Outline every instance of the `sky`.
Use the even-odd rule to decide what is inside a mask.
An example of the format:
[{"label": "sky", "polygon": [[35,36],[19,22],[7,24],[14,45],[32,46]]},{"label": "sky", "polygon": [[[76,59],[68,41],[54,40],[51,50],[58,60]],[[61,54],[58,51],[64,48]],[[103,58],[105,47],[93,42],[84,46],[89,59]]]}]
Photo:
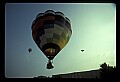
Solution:
[{"label": "sky", "polygon": [[[70,73],[75,72],[79,72],[93,70],[99,69],[101,64],[105,62],[111,66],[116,66],[116,5],[112,3],[6,3],[5,8],[5,76],[11,78],[31,78],[39,76],[50,76],[60,74]],[[48,59],[47,58],[37,46],[34,41],[32,37],[32,32],[31,28],[32,22],[39,13],[42,13],[50,9],[51,9],[55,11],[60,11],[64,13],[64,15],[70,19],[71,23],[72,34],[70,39],[66,46],[60,51],[54,59],[53,61],[54,67],[53,69],[46,69],[46,65],[48,61]],[[28,52],[28,48],[32,48],[32,52],[30,53]],[[84,52],[81,52],[81,49],[84,49]]]}]

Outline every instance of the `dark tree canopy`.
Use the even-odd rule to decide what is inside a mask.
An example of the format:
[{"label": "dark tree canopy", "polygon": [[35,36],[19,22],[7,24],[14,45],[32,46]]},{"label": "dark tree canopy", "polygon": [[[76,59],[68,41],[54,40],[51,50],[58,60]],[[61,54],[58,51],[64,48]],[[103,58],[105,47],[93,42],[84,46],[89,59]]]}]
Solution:
[{"label": "dark tree canopy", "polygon": [[110,66],[105,63],[104,63],[99,66],[101,67],[100,70],[101,70],[100,74],[100,78],[103,79],[115,79],[116,77],[116,67]]}]

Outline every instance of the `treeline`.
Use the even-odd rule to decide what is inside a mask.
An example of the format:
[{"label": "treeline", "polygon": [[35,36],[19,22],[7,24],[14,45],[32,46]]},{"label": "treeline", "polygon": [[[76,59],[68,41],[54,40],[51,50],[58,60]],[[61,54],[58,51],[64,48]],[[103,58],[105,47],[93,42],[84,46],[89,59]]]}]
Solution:
[{"label": "treeline", "polygon": [[104,63],[99,66],[101,67],[100,70],[101,70],[100,74],[100,78],[103,79],[113,79],[117,78],[117,71],[115,66],[113,67],[114,66],[110,66],[105,63]]}]

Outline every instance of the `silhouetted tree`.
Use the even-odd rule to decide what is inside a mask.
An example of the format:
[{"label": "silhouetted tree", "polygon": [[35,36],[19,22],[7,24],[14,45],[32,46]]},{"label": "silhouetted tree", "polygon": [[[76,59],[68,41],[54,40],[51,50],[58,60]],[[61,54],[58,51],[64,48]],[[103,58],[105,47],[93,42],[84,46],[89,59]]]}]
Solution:
[{"label": "silhouetted tree", "polygon": [[116,67],[114,67],[110,66],[105,63],[104,63],[99,66],[101,67],[100,70],[101,70],[100,74],[100,78],[103,79],[115,79],[116,77],[116,73],[115,75],[116,71]]}]

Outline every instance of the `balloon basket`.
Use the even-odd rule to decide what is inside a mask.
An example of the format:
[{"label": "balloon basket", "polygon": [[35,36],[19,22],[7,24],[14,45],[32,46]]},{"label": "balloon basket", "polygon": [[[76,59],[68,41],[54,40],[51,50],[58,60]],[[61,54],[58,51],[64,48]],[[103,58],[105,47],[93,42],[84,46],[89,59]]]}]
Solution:
[{"label": "balloon basket", "polygon": [[51,69],[55,67],[54,66],[52,60],[48,60],[47,67],[47,69]]}]

